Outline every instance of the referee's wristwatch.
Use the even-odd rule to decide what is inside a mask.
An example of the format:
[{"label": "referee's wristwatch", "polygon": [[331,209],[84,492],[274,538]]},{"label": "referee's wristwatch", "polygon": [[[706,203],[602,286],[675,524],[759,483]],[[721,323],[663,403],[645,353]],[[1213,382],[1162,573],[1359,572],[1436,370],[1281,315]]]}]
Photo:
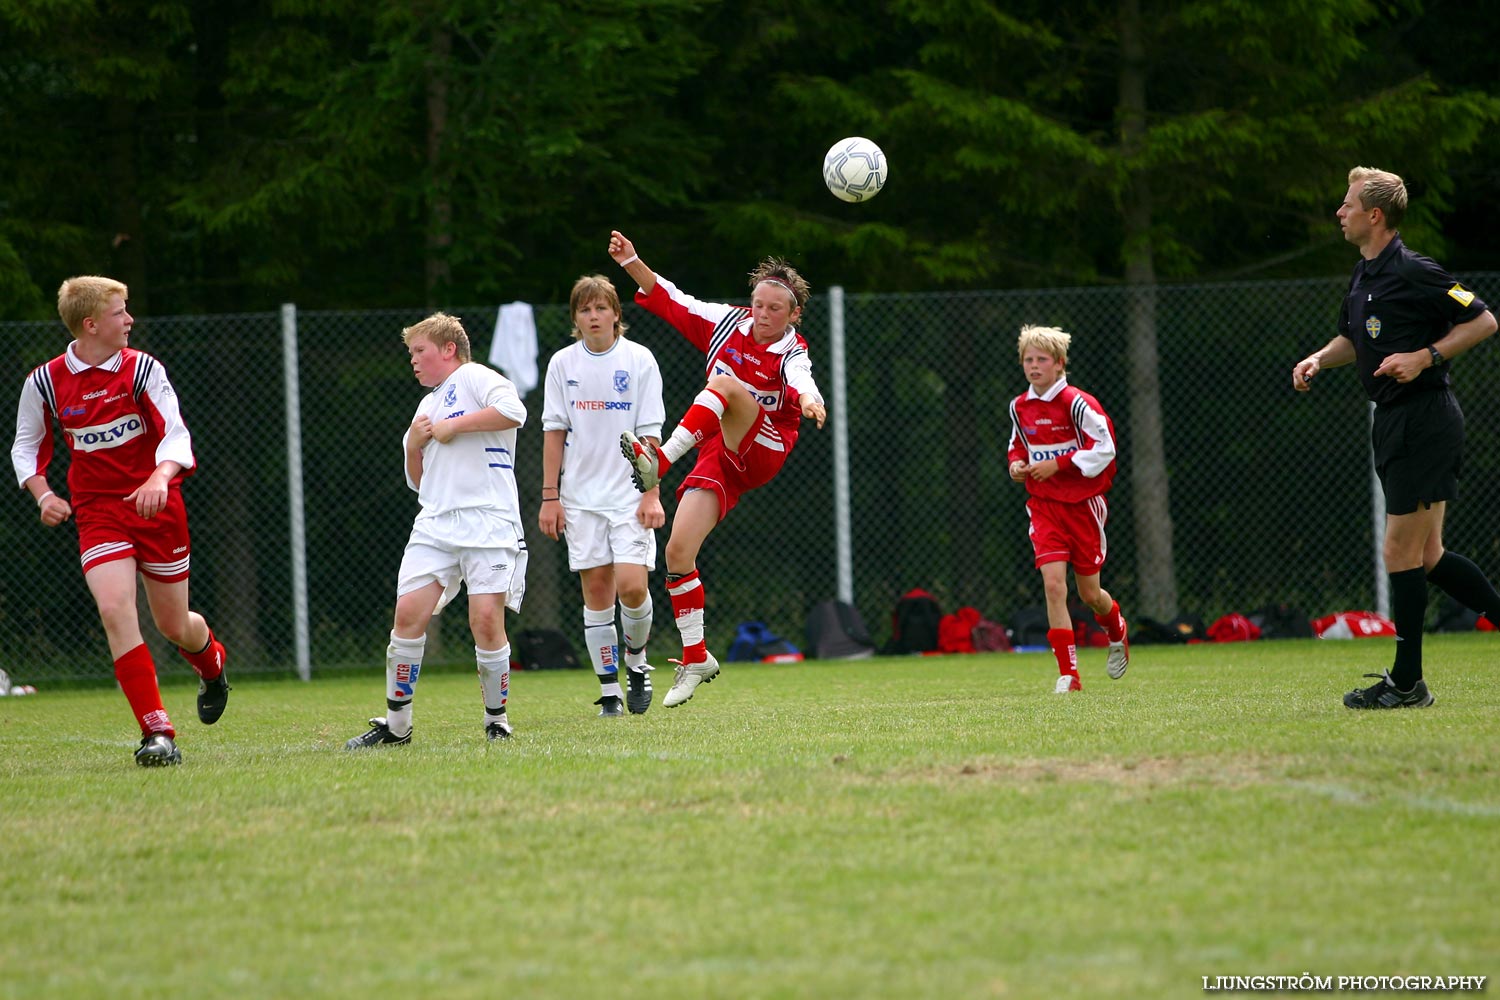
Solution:
[{"label": "referee's wristwatch", "polygon": [[1432,362],[1432,366],[1435,367],[1442,364],[1445,359],[1435,346],[1428,345],[1428,350],[1431,356]]}]

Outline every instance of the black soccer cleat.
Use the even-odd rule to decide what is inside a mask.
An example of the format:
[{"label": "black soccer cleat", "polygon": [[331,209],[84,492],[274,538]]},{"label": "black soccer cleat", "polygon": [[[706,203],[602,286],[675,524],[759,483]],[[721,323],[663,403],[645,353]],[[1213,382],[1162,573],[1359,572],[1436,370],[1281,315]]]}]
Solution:
[{"label": "black soccer cleat", "polygon": [[600,706],[599,717],[620,717],[624,715],[624,711],[621,696],[603,696],[593,703]]},{"label": "black soccer cleat", "polygon": [[221,670],[220,676],[211,681],[201,679],[197,697],[197,711],[201,724],[211,725],[217,722],[223,714],[227,705],[228,695],[232,688],[228,685],[226,674]]},{"label": "black soccer cleat", "polygon": [[1366,677],[1379,678],[1379,683],[1366,688],[1356,689],[1346,694],[1343,699],[1345,706],[1352,709],[1388,709],[1429,707],[1435,703],[1435,699],[1428,689],[1424,680],[1419,679],[1410,691],[1403,692],[1397,689],[1390,679],[1389,672],[1365,674]]},{"label": "black soccer cleat", "polygon": [[345,749],[351,751],[382,746],[396,746],[408,744],[411,740],[412,730],[398,737],[390,731],[385,717],[377,717],[369,720],[370,730],[363,734],[350,739],[345,743]]},{"label": "black soccer cleat", "polygon": [[506,716],[485,725],[485,733],[487,741],[492,743],[497,741],[510,739],[513,733],[513,729]]},{"label": "black soccer cleat", "polygon": [[652,702],[653,690],[648,665],[639,670],[627,668],[628,687],[626,697],[626,703],[630,714],[646,714]]},{"label": "black soccer cleat", "polygon": [[181,764],[181,754],[172,737],[164,733],[154,733],[142,738],[140,747],[133,753],[136,764],[145,767],[153,767]]}]

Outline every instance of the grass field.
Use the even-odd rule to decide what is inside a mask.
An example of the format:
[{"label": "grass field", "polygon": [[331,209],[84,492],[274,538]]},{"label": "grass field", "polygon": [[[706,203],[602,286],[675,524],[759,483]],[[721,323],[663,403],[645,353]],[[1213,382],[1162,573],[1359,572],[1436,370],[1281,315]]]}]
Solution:
[{"label": "grass field", "polygon": [[1500,645],[1492,635],[1428,638],[1428,677],[1438,704],[1425,711],[1353,713],[1338,698],[1390,655],[1380,640],[1140,648],[1124,681],[1107,680],[1100,649],[1083,652],[1084,693],[1054,696],[1051,658],[1034,654],[732,667],[682,709],[659,707],[671,673],[658,673],[657,705],[645,717],[594,719],[595,682],[583,672],[514,675],[512,742],[485,746],[476,680],[460,670],[423,676],[413,745],[348,755],[341,744],[383,708],[378,672],[299,682],[238,678],[227,716],[214,728],[197,725],[187,684],[166,689],[186,761],[179,769],[138,769],[124,700],[115,689],[58,691],[0,701],[0,997],[925,998],[1202,996],[1204,975],[1494,975],[1500,969]]}]

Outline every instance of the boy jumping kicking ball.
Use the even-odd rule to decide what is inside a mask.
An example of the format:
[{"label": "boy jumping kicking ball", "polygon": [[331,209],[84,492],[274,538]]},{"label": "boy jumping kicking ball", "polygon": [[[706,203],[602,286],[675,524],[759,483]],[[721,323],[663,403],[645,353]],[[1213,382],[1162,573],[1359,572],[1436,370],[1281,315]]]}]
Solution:
[{"label": "boy jumping kicking ball", "polygon": [[672,686],[662,700],[668,709],[690,701],[698,687],[718,677],[720,666],[705,644],[705,593],[696,562],[709,536],[745,494],[766,484],[779,473],[797,441],[804,417],[823,427],[828,412],[813,376],[806,341],[797,330],[809,298],[809,285],[787,261],[768,257],[750,273],[751,305],[747,307],[697,300],[651,270],[622,233],[612,230],[608,253],[640,286],[635,301],[668,322],[705,355],[707,383],[661,448],[626,431],[620,445],[640,492],[656,489],[668,468],[696,448],[697,460],[677,491],[678,502],[666,548],[667,587],[683,649]]},{"label": "boy jumping kicking ball", "polygon": [[1081,690],[1072,620],[1067,607],[1067,567],[1073,567],[1079,597],[1095,612],[1096,620],[1107,632],[1109,645],[1106,668],[1111,678],[1120,679],[1128,667],[1127,626],[1113,597],[1099,585],[1106,549],[1107,494],[1116,470],[1116,446],[1112,422],[1094,397],[1068,384],[1065,376],[1071,335],[1056,328],[1028,326],[1021,328],[1017,351],[1030,388],[1011,403],[1012,434],[1008,451],[1010,477],[1028,488],[1027,509],[1036,564],[1042,575],[1048,613],[1048,639],[1061,671],[1054,691],[1061,694]]},{"label": "boy jumping kicking ball", "polygon": [[[175,646],[201,678],[196,708],[202,724],[214,724],[224,712],[230,691],[224,672],[225,652],[200,613],[189,609],[190,535],[179,483],[196,468],[190,435],[180,413],[177,395],[159,361],[127,346],[134,320],[126,309],[127,287],[106,277],[82,276],[65,280],[58,292],[58,312],[74,338],[65,353],[34,370],[23,383],[11,460],[19,483],[36,498],[42,524],[56,528],[71,517],[76,523],[84,578],[98,608],[119,685],[137,719],[143,737],[133,759],[142,766],[174,765],[182,761],[174,727],[161,700],[155,664],[142,636],[137,618],[136,577],[140,573],[155,626]],[[50,489],[47,474],[54,448],[54,421],[71,451],[67,500]]]},{"label": "boy jumping kicking ball", "polygon": [[424,397],[403,440],[407,484],[418,493],[421,504],[398,572],[398,594],[386,665],[387,715],[370,719],[370,730],[347,741],[348,750],[410,743],[412,728],[412,701],[420,673],[428,624],[464,583],[468,590],[469,615],[484,706],[484,729],[488,741],[510,738],[512,730],[507,714],[511,650],[505,632],[505,608],[519,611],[524,590],[526,555],[513,466],[517,430],[527,415],[513,383],[488,367],[472,362],[468,335],[457,318],[439,312],[402,331],[417,382],[433,391]]}]

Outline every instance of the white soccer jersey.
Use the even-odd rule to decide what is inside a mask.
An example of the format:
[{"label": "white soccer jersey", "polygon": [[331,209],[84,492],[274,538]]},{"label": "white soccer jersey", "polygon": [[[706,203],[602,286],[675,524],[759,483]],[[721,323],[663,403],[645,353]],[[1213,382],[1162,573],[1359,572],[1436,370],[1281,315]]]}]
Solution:
[{"label": "white soccer jersey", "polygon": [[621,458],[620,435],[627,430],[641,437],[660,437],[665,418],[660,371],[652,351],[622,336],[605,352],[595,354],[581,340],[556,352],[547,366],[543,415],[543,431],[567,430],[560,481],[560,498],[566,510],[610,511],[637,507],[641,496],[632,483],[629,464]]},{"label": "white soccer jersey", "polygon": [[[417,521],[460,510],[481,510],[494,516],[486,520],[510,525],[515,537],[493,537],[464,543],[479,546],[513,546],[524,536],[513,468],[517,436],[516,428],[500,431],[458,433],[446,444],[430,439],[423,447],[422,479],[419,487],[407,477],[408,485],[417,491],[422,506]],[[522,424],[527,414],[513,383],[485,365],[471,362],[459,366],[445,381],[421,400],[414,416],[427,415],[433,423],[489,407]],[[402,438],[404,447],[410,431]]]}]

